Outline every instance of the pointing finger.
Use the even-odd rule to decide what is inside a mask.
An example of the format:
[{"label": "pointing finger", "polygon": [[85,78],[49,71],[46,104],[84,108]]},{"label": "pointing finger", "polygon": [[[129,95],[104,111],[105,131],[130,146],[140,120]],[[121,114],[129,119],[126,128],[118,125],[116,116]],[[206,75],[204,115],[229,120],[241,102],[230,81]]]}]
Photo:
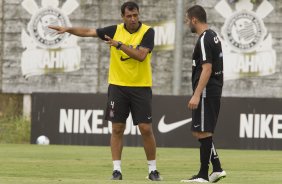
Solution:
[{"label": "pointing finger", "polygon": [[111,38],[109,36],[105,35],[105,37],[107,40],[111,40]]},{"label": "pointing finger", "polygon": [[56,26],[49,25],[48,28],[52,29],[59,30],[59,28],[60,27]]}]

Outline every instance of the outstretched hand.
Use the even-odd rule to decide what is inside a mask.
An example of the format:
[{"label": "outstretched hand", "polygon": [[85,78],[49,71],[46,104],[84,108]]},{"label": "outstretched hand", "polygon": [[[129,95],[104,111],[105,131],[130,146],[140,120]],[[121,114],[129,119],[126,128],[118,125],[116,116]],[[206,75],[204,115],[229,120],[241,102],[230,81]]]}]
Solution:
[{"label": "outstretched hand", "polygon": [[57,31],[57,34],[62,34],[66,32],[68,30],[64,27],[57,26],[49,25],[48,28],[52,29]]}]

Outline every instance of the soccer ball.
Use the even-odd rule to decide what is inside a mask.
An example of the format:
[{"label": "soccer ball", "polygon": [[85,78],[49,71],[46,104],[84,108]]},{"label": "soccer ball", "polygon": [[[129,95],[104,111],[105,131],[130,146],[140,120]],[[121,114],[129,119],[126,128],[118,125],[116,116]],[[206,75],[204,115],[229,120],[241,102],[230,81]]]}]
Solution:
[{"label": "soccer ball", "polygon": [[36,144],[41,145],[49,145],[50,141],[49,138],[44,135],[42,135],[38,137],[36,141]]}]

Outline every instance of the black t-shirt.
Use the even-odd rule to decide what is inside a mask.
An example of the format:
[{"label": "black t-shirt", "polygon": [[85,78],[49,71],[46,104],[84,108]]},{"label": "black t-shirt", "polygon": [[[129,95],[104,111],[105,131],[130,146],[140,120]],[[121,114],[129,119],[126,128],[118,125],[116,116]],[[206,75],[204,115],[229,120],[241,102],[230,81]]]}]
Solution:
[{"label": "black t-shirt", "polygon": [[[153,50],[154,46],[154,29],[150,28],[149,28],[146,33],[145,33],[139,46],[150,49],[150,53]],[[118,25],[114,25],[106,27],[97,29],[97,34],[100,39],[105,40],[105,35],[107,35],[112,38],[113,38],[116,32],[117,26]],[[142,25],[142,24],[140,21],[140,24],[139,29]],[[130,33],[133,34],[135,33]]]},{"label": "black t-shirt", "polygon": [[221,43],[217,35],[213,30],[209,29],[208,29],[200,35],[195,46],[192,59],[193,59],[192,72],[192,82],[193,92],[196,89],[199,81],[202,70],[202,64],[207,63],[211,63],[212,65],[212,72],[209,80],[206,87],[202,93],[203,97],[208,97],[221,96],[222,92],[223,80],[223,57]]}]

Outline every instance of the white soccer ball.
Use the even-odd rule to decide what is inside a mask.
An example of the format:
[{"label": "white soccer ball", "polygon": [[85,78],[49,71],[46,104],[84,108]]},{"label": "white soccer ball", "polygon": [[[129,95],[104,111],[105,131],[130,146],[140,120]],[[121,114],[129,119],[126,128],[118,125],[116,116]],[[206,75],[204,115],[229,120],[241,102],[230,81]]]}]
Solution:
[{"label": "white soccer ball", "polygon": [[41,145],[49,145],[50,143],[50,142],[49,138],[44,135],[42,135],[38,137],[36,141],[36,144]]}]

